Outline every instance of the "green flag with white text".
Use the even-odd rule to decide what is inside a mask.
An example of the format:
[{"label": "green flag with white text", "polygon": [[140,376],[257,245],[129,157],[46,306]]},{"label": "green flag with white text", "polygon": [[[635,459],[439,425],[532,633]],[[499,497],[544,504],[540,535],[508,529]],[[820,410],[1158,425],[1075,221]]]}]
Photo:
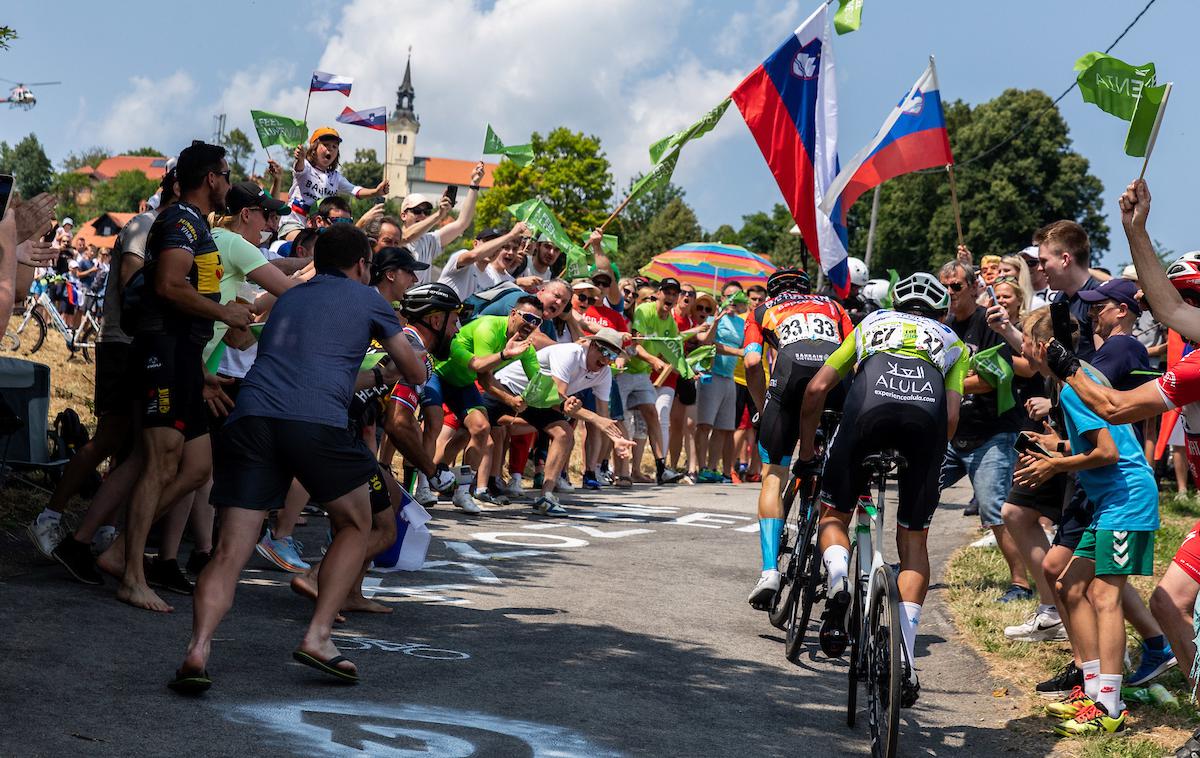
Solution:
[{"label": "green flag with white text", "polygon": [[686,361],[690,368],[696,373],[707,373],[711,371],[716,349],[715,345],[702,345],[692,350],[686,357]]},{"label": "green flag with white text", "polygon": [[574,245],[559,223],[552,211],[539,198],[533,198],[520,203],[508,206],[507,210],[517,219],[524,222],[540,234],[545,234],[556,247],[565,252]]},{"label": "green flag with white text", "polygon": [[652,144],[649,150],[652,165],[650,170],[634,185],[629,194],[629,199],[632,200],[645,192],[669,182],[678,160],[681,149],[688,142],[710,132],[722,118],[731,101],[727,98],[690,126]]},{"label": "green flag with white text", "polygon": [[839,0],[839,8],[834,17],[835,30],[839,35],[849,33],[860,29],[863,0]]},{"label": "green flag with white text", "polygon": [[488,123],[486,130],[484,145],[482,152],[486,155],[505,155],[517,165],[522,167],[528,165],[533,159],[533,149],[531,144],[506,146]]},{"label": "green flag with white text", "polygon": [[540,372],[530,379],[530,381],[521,396],[530,407],[539,408],[548,408],[556,406],[562,401],[553,378],[546,374]]},{"label": "green flag with white text", "polygon": [[290,151],[307,142],[308,138],[308,130],[304,121],[263,111],[251,110],[252,120],[264,149],[272,145],[279,145]]},{"label": "green flag with white text", "polygon": [[1111,56],[1093,51],[1081,57],[1076,63],[1074,68],[1077,73],[1077,79],[1084,101],[1097,105],[1101,110],[1127,121],[1133,117],[1137,100],[1144,87],[1154,85],[1156,73],[1154,63],[1148,63],[1142,66],[1133,66]]},{"label": "green flag with white text", "polygon": [[1147,86],[1142,89],[1129,125],[1125,142],[1124,149],[1126,154],[1135,157],[1146,157],[1152,136],[1155,122],[1159,112],[1163,105],[1167,84],[1159,86]]},{"label": "green flag with white text", "polygon": [[977,353],[970,360],[971,367],[979,377],[983,379],[996,390],[998,413],[1002,414],[1015,406],[1015,399],[1012,392],[1012,385],[1014,374],[1012,365],[998,352],[1007,345],[1001,344]]}]

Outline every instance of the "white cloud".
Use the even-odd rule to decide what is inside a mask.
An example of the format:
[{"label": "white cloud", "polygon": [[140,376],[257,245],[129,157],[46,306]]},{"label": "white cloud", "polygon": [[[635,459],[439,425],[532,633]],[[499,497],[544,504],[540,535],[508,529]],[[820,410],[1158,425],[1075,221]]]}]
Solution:
[{"label": "white cloud", "polygon": [[162,78],[136,76],[131,79],[131,90],[113,103],[107,116],[100,124],[95,135],[96,141],[115,150],[135,149],[142,146],[175,143],[180,123],[189,123],[194,120],[193,101],[196,88],[195,82],[187,72],[177,71]]}]

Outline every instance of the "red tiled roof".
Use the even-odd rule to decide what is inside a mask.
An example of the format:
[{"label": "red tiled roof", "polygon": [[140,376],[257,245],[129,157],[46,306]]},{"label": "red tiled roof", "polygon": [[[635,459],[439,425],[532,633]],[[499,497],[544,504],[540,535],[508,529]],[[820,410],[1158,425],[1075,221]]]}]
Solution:
[{"label": "red tiled roof", "polygon": [[116,235],[102,236],[98,234],[94,224],[104,216],[108,216],[122,229],[137,213],[127,213],[109,212],[89,220],[78,226],[74,236],[83,238],[88,244],[93,245],[100,249],[112,248],[115,243]]},{"label": "red tiled roof", "polygon": [[[470,178],[476,162],[472,161],[430,157],[424,159],[425,174],[424,181],[438,184],[459,185],[466,186],[471,183]],[[489,188],[494,185],[492,175],[497,164],[484,163],[485,173],[480,187]]]},{"label": "red tiled roof", "polygon": [[152,180],[160,181],[165,172],[165,165],[168,159],[164,157],[142,156],[115,156],[103,160],[94,170],[87,166],[76,169],[77,173],[89,174],[100,180],[108,180],[125,171],[139,171]]}]

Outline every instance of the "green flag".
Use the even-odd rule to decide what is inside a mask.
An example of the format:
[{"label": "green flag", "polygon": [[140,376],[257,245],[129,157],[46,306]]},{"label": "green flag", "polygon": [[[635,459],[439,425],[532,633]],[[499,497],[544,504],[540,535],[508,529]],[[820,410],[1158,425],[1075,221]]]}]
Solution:
[{"label": "green flag", "polygon": [[728,97],[690,126],[652,144],[649,151],[652,165],[650,171],[643,175],[630,191],[629,198],[631,200],[652,189],[669,182],[678,160],[683,145],[710,132],[722,118],[731,101]]},{"label": "green flag", "polygon": [[533,149],[531,144],[510,146],[506,147],[488,123],[486,131],[482,154],[497,154],[506,156],[516,164],[521,167],[528,165],[533,159]]},{"label": "green flag", "polygon": [[563,230],[552,211],[539,198],[533,198],[520,203],[508,206],[507,210],[517,219],[524,222],[540,234],[545,234],[560,250],[567,251],[574,244]]},{"label": "green flag", "polygon": [[899,279],[899,275],[896,269],[888,269],[889,279],[889,286],[887,292],[882,301],[881,306],[885,309],[891,309],[893,306],[893,295],[895,286]]},{"label": "green flag", "polygon": [[720,304],[719,310],[723,310],[728,307],[745,304],[749,303],[749,299],[743,290],[736,290]]},{"label": "green flag", "polygon": [[1158,119],[1160,110],[1164,108],[1165,95],[1170,85],[1166,84],[1159,86],[1143,86],[1130,122],[1124,146],[1125,154],[1136,157],[1146,157],[1153,146],[1153,140],[1156,135],[1155,125]]},{"label": "green flag", "polygon": [[532,378],[521,396],[530,407],[539,408],[549,408],[555,406],[562,402],[553,378],[546,374],[539,372]]},{"label": "green flag", "polygon": [[563,250],[566,257],[566,266],[562,277],[568,280],[579,278],[585,278],[589,276],[591,265],[585,249],[573,243]]},{"label": "green flag", "polygon": [[686,358],[687,363],[694,373],[707,373],[711,371],[716,349],[715,345],[703,345],[696,348],[689,353]]},{"label": "green flag", "polygon": [[252,120],[264,149],[272,145],[279,145],[290,151],[307,142],[308,136],[308,129],[304,121],[263,111],[251,110]]},{"label": "green flag", "polygon": [[679,337],[668,337],[656,342],[659,347],[659,356],[676,370],[682,379],[689,379],[695,377],[695,372],[687,360],[683,350],[683,339]]},{"label": "green flag", "polygon": [[983,379],[994,388],[997,394],[998,413],[1002,414],[1015,406],[1015,401],[1012,391],[1012,385],[1014,374],[1012,365],[998,353],[1005,345],[1001,344],[977,353],[971,358],[971,368]]},{"label": "green flag", "polygon": [[834,22],[836,32],[840,35],[855,31],[860,29],[863,0],[839,0],[839,8],[835,15]]},{"label": "green flag", "polygon": [[1132,118],[1138,97],[1144,87],[1154,85],[1156,72],[1153,62],[1135,67],[1111,56],[1093,51],[1081,57],[1075,64],[1077,79],[1084,101],[1096,104],[1101,110],[1127,121]]}]

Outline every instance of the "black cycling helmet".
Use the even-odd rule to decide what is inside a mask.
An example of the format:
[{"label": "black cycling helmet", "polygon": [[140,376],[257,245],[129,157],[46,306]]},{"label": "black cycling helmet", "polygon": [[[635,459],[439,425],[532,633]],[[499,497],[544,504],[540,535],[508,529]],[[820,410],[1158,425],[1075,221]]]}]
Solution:
[{"label": "black cycling helmet", "polygon": [[772,298],[784,292],[795,292],[799,294],[809,294],[811,290],[811,283],[807,273],[803,270],[791,267],[779,269],[770,275],[766,284],[768,296]]},{"label": "black cycling helmet", "polygon": [[412,287],[406,292],[401,302],[401,312],[406,318],[415,319],[430,314],[440,312],[453,312],[461,309],[462,303],[456,292],[448,285],[438,282],[433,282]]}]

